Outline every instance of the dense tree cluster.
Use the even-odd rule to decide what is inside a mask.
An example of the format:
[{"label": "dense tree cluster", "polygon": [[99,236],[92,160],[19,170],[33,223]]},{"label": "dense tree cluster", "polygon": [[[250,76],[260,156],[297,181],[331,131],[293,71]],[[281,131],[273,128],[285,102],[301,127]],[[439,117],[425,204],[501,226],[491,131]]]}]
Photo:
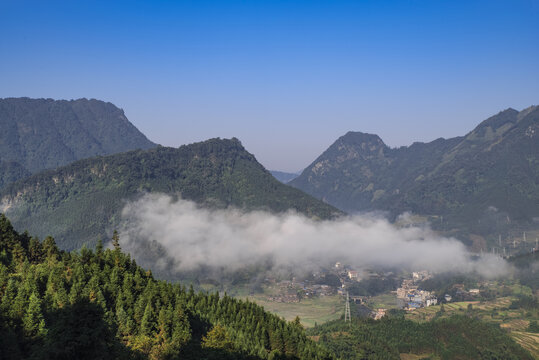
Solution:
[{"label": "dense tree cluster", "polygon": [[350,323],[345,323],[341,320],[333,321],[309,330],[308,334],[314,337],[338,357],[344,359],[374,359],[379,360],[401,359],[400,354],[413,354],[425,356],[425,358],[458,359],[468,359],[472,360],[485,359],[532,359],[531,355],[517,344],[497,326],[490,324],[465,316],[455,316],[448,318],[439,319],[424,323],[414,322],[398,316],[394,317],[385,317],[377,321],[370,319],[357,319]]},{"label": "dense tree cluster", "polygon": [[400,279],[394,277],[376,278],[371,278],[363,279],[359,282],[355,282],[350,286],[348,288],[350,295],[358,296],[376,296],[376,295],[395,290],[399,287],[400,283]]},{"label": "dense tree cluster", "polygon": [[150,272],[144,270],[120,250],[121,241],[115,236],[113,249],[105,249],[100,242],[94,251],[84,248],[77,252],[65,252],[58,249],[53,238],[48,237],[42,242],[25,234],[18,234],[4,215],[0,215],[0,352],[3,359],[35,358],[40,359],[107,359],[135,358],[166,359],[329,359],[329,353],[307,338],[299,322],[287,322],[251,302],[234,299],[225,295],[196,293],[179,285],[155,280]]}]

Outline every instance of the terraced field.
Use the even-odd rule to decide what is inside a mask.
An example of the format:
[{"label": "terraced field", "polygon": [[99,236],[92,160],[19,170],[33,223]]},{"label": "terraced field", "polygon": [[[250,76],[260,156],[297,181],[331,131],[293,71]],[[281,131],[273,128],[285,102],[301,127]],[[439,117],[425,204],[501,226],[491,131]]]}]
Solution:
[{"label": "terraced field", "polygon": [[407,314],[406,318],[412,320],[421,322],[430,320],[436,317],[446,317],[455,314],[467,314],[471,316],[477,317],[484,321],[495,323],[509,332],[512,338],[522,346],[532,353],[535,358],[539,359],[539,334],[527,332],[530,320],[538,320],[538,314],[522,309],[509,309],[508,307],[515,298],[509,297],[503,297],[493,301],[483,302],[475,301],[448,303],[443,305],[444,312],[440,312],[442,305],[433,306],[416,310]]},{"label": "terraced field", "polygon": [[539,334],[535,333],[516,331],[511,331],[511,335],[516,342],[529,351],[535,358],[539,359]]}]

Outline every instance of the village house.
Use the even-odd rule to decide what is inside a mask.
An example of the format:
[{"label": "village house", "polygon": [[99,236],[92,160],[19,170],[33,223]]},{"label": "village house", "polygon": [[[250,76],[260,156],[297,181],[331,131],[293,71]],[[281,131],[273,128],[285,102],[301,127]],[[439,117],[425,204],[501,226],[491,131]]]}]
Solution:
[{"label": "village house", "polygon": [[348,276],[350,280],[354,280],[357,281],[359,279],[359,275],[358,271],[350,270],[348,272]]},{"label": "village house", "polygon": [[382,318],[382,317],[386,315],[386,313],[387,309],[380,308],[376,310],[374,316],[374,320],[378,320]]},{"label": "village house", "polygon": [[470,295],[476,296],[480,294],[480,290],[478,289],[470,289],[469,292]]}]

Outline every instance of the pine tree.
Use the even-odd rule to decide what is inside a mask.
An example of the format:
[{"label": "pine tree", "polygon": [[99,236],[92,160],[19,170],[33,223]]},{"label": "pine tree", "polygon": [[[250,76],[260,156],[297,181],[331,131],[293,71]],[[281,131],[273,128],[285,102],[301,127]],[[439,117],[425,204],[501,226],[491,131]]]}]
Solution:
[{"label": "pine tree", "polygon": [[43,259],[43,249],[41,244],[37,238],[31,238],[29,246],[29,257],[31,262],[35,264],[40,263]]},{"label": "pine tree", "polygon": [[23,326],[26,334],[31,337],[36,336],[42,336],[46,334],[45,321],[42,312],[41,305],[41,301],[38,296],[34,292],[30,297],[28,307],[25,314],[23,318]]},{"label": "pine tree", "polygon": [[148,302],[145,309],[144,314],[141,320],[141,326],[140,328],[141,334],[149,336],[153,330],[154,328],[154,323],[155,321],[154,316],[154,312],[150,302]]},{"label": "pine tree", "polygon": [[43,250],[45,254],[49,260],[55,260],[57,259],[58,251],[55,241],[51,236],[47,236],[43,242]]},{"label": "pine tree", "polygon": [[225,328],[219,324],[216,324],[203,338],[202,346],[208,348],[224,349],[230,351],[234,349],[234,344]]},{"label": "pine tree", "polygon": [[120,251],[121,249],[119,241],[119,235],[117,231],[118,230],[114,230],[113,232],[112,241],[113,246],[115,250]]},{"label": "pine tree", "polygon": [[118,326],[118,332],[121,334],[125,335],[129,334],[128,323],[128,316],[121,304],[116,307],[116,315]]},{"label": "pine tree", "polygon": [[97,242],[96,249],[96,254],[99,260],[100,259],[103,257],[103,244],[101,238],[99,238]]},{"label": "pine tree", "polygon": [[295,328],[299,330],[303,330],[304,329],[299,316],[296,316],[292,324]]}]

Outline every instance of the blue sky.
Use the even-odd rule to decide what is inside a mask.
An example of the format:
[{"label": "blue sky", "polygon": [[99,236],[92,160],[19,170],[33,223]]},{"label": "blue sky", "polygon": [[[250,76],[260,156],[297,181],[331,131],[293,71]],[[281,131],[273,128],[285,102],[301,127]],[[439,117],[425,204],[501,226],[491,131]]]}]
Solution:
[{"label": "blue sky", "polygon": [[0,0],[0,97],[24,96],[62,99],[95,98],[111,102],[124,109],[128,118],[154,142],[174,146],[215,137],[237,137],[267,168],[289,171],[300,170],[309,164],[338,137],[351,130],[378,134],[390,147],[464,134],[486,118],[508,107],[520,109],[539,102],[539,0],[475,1],[178,1],[44,1]]}]

